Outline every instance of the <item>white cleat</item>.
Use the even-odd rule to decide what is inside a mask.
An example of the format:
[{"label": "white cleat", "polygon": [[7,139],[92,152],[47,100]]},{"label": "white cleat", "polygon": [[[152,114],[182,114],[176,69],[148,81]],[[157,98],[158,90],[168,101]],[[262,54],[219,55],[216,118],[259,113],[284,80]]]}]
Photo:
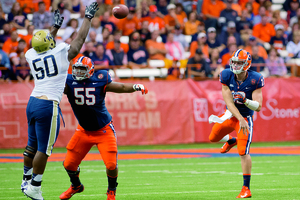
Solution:
[{"label": "white cleat", "polygon": [[24,190],[26,190],[27,189],[29,184],[30,184],[31,180],[32,179],[28,180],[22,180],[21,189],[24,194]]},{"label": "white cleat", "polygon": [[24,190],[24,193],[25,195],[33,200],[44,200],[44,198],[42,196],[41,186],[32,186],[29,182],[27,189]]}]

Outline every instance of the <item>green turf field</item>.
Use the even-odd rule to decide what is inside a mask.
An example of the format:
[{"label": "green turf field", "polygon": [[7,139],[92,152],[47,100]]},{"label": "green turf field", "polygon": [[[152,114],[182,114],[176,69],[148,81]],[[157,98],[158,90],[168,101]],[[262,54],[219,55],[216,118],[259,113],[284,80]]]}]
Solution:
[{"label": "green turf field", "polygon": [[[119,166],[119,174],[116,200],[192,200],[211,199],[215,200],[228,199],[234,199],[240,191],[243,182],[239,157],[219,157],[215,158],[162,159],[144,160],[121,160],[118,162]],[[252,156],[253,163],[251,185],[252,199],[269,200],[287,200],[300,199],[300,156]],[[85,191],[72,197],[73,200],[106,200],[107,179],[105,173],[105,167],[102,161],[84,161],[81,165],[81,180],[85,187]],[[20,187],[22,177],[23,167],[23,163],[5,163],[0,165],[1,178],[0,191],[0,200],[17,199],[27,199],[21,192]],[[59,195],[70,186],[69,179],[63,167],[61,162],[49,162],[43,177],[43,182],[42,186],[43,196],[46,200],[58,200]],[[144,146],[134,147],[119,147],[120,151],[133,151],[139,149],[203,148],[216,147],[221,145],[201,144],[193,144],[191,145]],[[295,145],[300,146],[300,142],[292,142],[290,143],[254,143],[253,146],[284,146]],[[21,150],[1,150],[0,153],[21,152]],[[56,152],[65,150],[57,148]]]}]

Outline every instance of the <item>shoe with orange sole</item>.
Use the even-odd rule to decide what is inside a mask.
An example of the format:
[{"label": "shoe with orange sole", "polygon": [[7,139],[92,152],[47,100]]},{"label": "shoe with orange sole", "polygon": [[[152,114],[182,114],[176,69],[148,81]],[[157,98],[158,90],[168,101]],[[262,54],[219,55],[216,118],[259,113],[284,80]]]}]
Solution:
[{"label": "shoe with orange sole", "polygon": [[235,198],[251,198],[252,196],[251,192],[249,188],[245,186],[243,186],[241,191],[240,194]]},{"label": "shoe with orange sole", "polygon": [[71,198],[74,194],[83,192],[84,191],[84,187],[81,183],[81,185],[77,187],[73,187],[72,184],[69,189],[61,194],[59,197],[61,200],[67,200]]},{"label": "shoe with orange sole", "polygon": [[117,191],[111,190],[108,189],[106,195],[107,193],[107,200],[115,200],[116,192]]},{"label": "shoe with orange sole", "polygon": [[236,142],[233,144],[229,145],[227,141],[222,147],[220,151],[220,153],[227,153],[230,149],[236,145],[237,145],[237,142]]}]

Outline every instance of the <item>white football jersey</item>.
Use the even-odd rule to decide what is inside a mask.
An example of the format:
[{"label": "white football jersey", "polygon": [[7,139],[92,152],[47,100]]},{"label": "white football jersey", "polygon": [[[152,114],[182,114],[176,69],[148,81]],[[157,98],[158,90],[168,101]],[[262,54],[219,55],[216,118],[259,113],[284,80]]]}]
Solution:
[{"label": "white football jersey", "polygon": [[25,55],[26,59],[30,66],[31,72],[34,78],[35,86],[30,96],[38,97],[43,95],[47,96],[49,100],[54,100],[60,102],[62,97],[65,86],[66,79],[69,66],[68,56],[68,52],[70,45],[65,43],[61,43],[55,47],[55,48],[44,53],[39,54],[32,48],[27,51]]}]

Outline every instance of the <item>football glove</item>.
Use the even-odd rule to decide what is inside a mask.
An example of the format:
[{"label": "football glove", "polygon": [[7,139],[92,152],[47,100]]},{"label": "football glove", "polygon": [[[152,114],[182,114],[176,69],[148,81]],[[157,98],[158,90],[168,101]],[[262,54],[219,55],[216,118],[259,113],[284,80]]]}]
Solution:
[{"label": "football glove", "polygon": [[58,29],[61,27],[64,19],[64,17],[61,17],[59,10],[57,10],[59,9],[55,10],[54,15],[54,20],[55,22],[54,27]]},{"label": "football glove", "polygon": [[148,90],[144,85],[140,84],[134,84],[133,87],[134,90],[137,91],[141,91],[142,93],[143,94],[147,94],[148,92]]},{"label": "football glove", "polygon": [[97,11],[98,11],[99,7],[98,9],[98,4],[95,2],[92,3],[92,4],[86,7],[85,12],[85,17],[89,19],[92,19]]},{"label": "football glove", "polygon": [[244,93],[236,92],[234,92],[233,95],[233,99],[235,103],[243,103],[243,105],[246,101],[247,100]]}]

